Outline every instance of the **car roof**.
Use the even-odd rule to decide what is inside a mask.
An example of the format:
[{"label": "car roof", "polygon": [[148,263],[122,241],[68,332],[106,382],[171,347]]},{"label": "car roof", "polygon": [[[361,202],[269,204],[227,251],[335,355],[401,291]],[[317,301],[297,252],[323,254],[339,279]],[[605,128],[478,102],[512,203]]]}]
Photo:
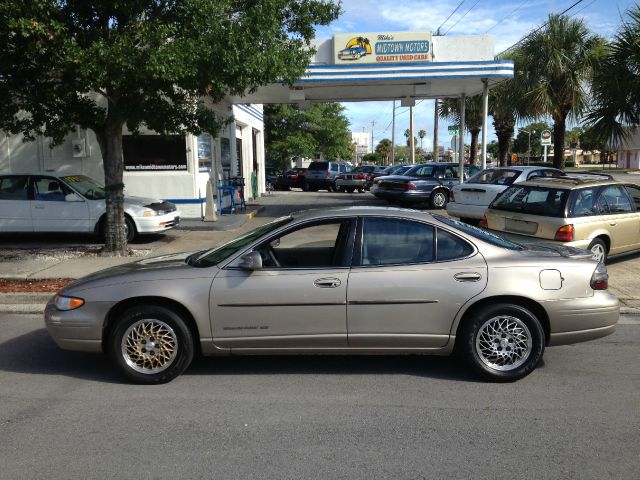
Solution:
[{"label": "car roof", "polygon": [[328,218],[347,217],[368,215],[395,217],[400,216],[408,218],[423,219],[434,219],[430,213],[422,211],[392,207],[362,206],[349,206],[347,207],[342,207],[322,208],[306,210],[291,213],[291,217],[295,220],[310,220]]},{"label": "car roof", "polygon": [[530,166],[506,166],[504,167],[498,166],[494,167],[488,167],[484,170],[513,170],[522,171],[543,170],[561,170],[554,167]]},{"label": "car roof", "polygon": [[624,185],[624,182],[617,181],[607,174],[595,174],[584,172],[580,172],[575,174],[572,173],[565,176],[557,177],[542,177],[530,179],[525,182],[518,183],[518,186],[542,186],[550,188],[567,189],[569,190],[585,186],[615,185],[614,184]]}]

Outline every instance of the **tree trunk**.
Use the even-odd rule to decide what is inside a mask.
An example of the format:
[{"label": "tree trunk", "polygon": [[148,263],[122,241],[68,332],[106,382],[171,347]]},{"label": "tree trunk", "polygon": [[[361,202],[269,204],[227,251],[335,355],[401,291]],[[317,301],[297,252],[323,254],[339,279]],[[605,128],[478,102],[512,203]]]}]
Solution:
[{"label": "tree trunk", "polygon": [[106,223],[103,227],[105,245],[104,251],[114,256],[122,256],[128,254],[125,230],[125,220],[123,204],[124,197],[122,135],[123,122],[108,115],[104,128],[95,131],[102,155],[105,180],[106,206]]},{"label": "tree trunk", "polygon": [[504,121],[497,121],[494,117],[494,122],[493,122],[496,135],[498,139],[499,161],[500,166],[506,167],[508,164],[509,145],[514,133],[515,120],[512,122]]},{"label": "tree trunk", "polygon": [[471,137],[470,152],[469,162],[472,166],[476,164],[476,159],[478,147],[478,138],[481,130],[477,130],[473,129],[475,130],[470,130]]},{"label": "tree trunk", "polygon": [[554,156],[553,163],[554,167],[563,170],[565,169],[564,149],[566,126],[566,115],[554,115],[554,124],[553,128],[554,132]]}]

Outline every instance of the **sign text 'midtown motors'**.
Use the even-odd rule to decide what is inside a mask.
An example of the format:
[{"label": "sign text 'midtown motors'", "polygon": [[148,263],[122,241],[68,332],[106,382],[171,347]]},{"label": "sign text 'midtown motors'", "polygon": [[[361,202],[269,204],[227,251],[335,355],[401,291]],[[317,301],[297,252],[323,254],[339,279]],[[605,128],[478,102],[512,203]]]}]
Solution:
[{"label": "sign text 'midtown motors'", "polygon": [[402,62],[426,62],[431,60],[432,53],[431,44],[431,32],[423,31],[416,32],[375,33],[355,34],[343,34],[334,36],[334,60],[336,64],[352,63],[350,64],[365,63]]}]

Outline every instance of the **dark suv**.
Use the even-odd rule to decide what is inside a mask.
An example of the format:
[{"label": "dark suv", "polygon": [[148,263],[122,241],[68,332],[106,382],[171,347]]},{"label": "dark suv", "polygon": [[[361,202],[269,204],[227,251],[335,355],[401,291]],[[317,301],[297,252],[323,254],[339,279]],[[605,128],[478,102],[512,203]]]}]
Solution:
[{"label": "dark suv", "polygon": [[351,165],[345,162],[325,161],[314,161],[308,166],[306,179],[308,187],[308,190],[315,191],[321,189],[325,189],[329,191],[336,191],[336,177],[339,175],[351,172]]}]

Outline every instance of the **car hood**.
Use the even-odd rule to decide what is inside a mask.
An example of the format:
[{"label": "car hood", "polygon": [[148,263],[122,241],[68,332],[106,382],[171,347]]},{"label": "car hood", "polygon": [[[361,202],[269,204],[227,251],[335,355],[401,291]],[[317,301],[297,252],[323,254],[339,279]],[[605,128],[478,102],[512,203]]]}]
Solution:
[{"label": "car hood", "polygon": [[216,274],[211,270],[218,267],[198,268],[186,264],[186,258],[194,252],[179,253],[152,257],[113,267],[93,273],[74,281],[63,288],[62,293],[69,291],[76,291],[119,283],[133,282],[166,279],[191,278],[208,277],[212,278]]},{"label": "car hood", "polygon": [[155,203],[162,203],[164,200],[151,198],[134,196],[124,196],[124,206],[144,206]]}]

